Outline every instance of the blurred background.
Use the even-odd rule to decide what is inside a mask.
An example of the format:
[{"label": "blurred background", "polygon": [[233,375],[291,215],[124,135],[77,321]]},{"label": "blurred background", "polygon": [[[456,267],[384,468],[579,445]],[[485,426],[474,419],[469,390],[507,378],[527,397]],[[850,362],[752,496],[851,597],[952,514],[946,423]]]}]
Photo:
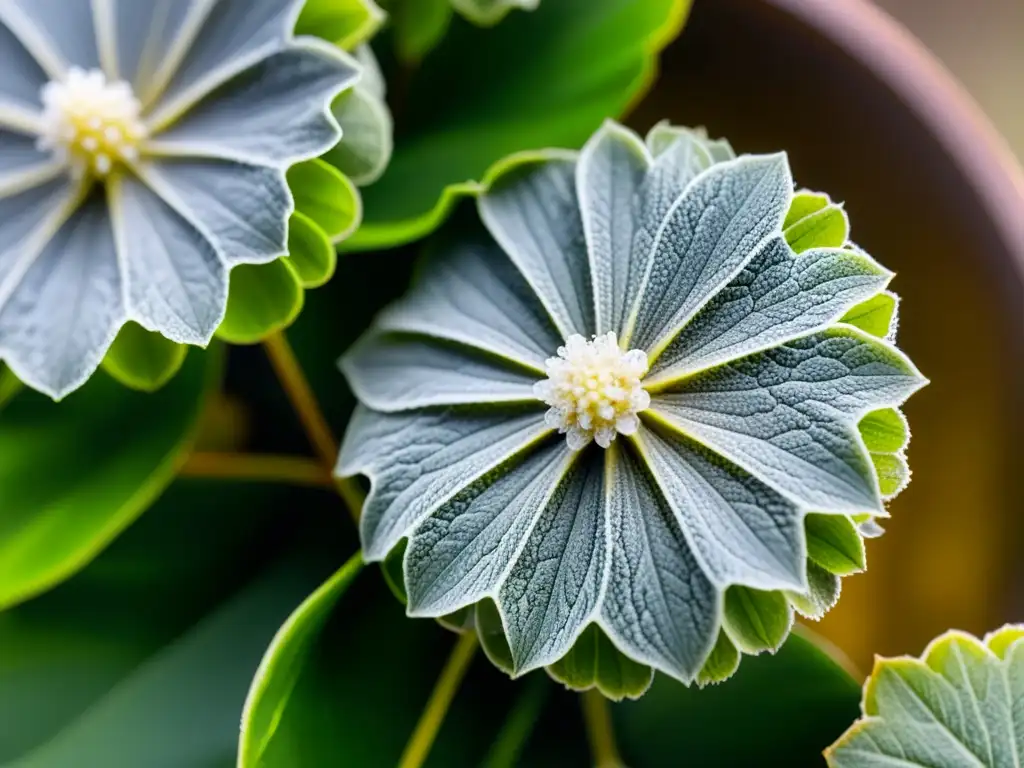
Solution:
[{"label": "blurred background", "polygon": [[[844,580],[842,600],[817,629],[842,648],[862,671],[868,671],[874,654],[919,653],[930,639],[951,626],[978,633],[1024,618],[1024,571],[1018,554],[1024,533],[1020,459],[1022,371],[1022,265],[1024,261],[1024,187],[1016,160],[977,109],[976,100],[1020,156],[1024,156],[1024,97],[1019,84],[1024,65],[1024,2],[1017,0],[879,0],[877,7],[860,0],[716,0],[696,3],[689,26],[664,56],[662,78],[631,119],[641,129],[668,115],[674,122],[706,124],[712,135],[726,135],[740,151],[788,150],[798,186],[820,189],[845,202],[852,222],[852,238],[898,274],[892,286],[902,297],[899,342],[933,383],[911,400],[906,410],[913,433],[909,454],[914,482],[892,505],[886,536],[868,543],[869,573]],[[951,82],[924,47],[878,11],[880,7],[914,31],[964,86]]]}]

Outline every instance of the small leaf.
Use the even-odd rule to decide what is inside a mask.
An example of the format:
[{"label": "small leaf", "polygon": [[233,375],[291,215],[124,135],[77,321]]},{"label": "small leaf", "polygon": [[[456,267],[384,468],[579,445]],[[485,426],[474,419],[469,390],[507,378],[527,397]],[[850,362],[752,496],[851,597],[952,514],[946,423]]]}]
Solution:
[{"label": "small leaf", "polygon": [[805,522],[809,558],[827,571],[841,576],[861,572],[866,568],[864,545],[855,525],[850,518],[840,515],[812,514],[807,515]]},{"label": "small leaf", "polygon": [[632,660],[621,653],[594,623],[586,628],[570,651],[559,661],[547,667],[550,676],[573,690],[582,691],[596,687],[606,698],[617,701],[627,698],[636,699],[643,695],[650,685],[653,678],[653,670],[649,667]]},{"label": "small leaf", "polygon": [[216,334],[220,338],[233,344],[253,344],[290,325],[300,313],[304,302],[304,292],[295,271],[284,258],[266,264],[256,265],[241,265],[231,270],[230,289],[226,314]]},{"label": "small leaf", "polygon": [[799,221],[821,210],[830,204],[831,200],[827,194],[814,192],[807,190],[800,190],[794,194],[789,210],[782,225],[784,230],[792,226]]},{"label": "small leaf", "polygon": [[829,204],[824,208],[802,218],[785,228],[784,233],[786,240],[796,253],[802,253],[812,248],[841,248],[849,236],[849,222],[846,213],[840,206]]},{"label": "small leaf", "polygon": [[503,629],[499,612],[494,601],[488,598],[481,601],[476,605],[476,629],[484,651],[492,663],[507,674],[511,675],[514,671],[514,662],[508,642]]},{"label": "small leaf", "polygon": [[277,632],[265,653],[250,687],[243,710],[239,746],[239,768],[255,768],[262,764],[262,757],[272,739],[296,685],[301,671],[312,648],[335,606],[364,566],[360,555],[356,554],[293,612]]},{"label": "small leaf", "polygon": [[337,242],[349,236],[358,227],[362,217],[362,201],[359,193],[351,181],[342,172],[321,159],[312,159],[293,166],[287,172],[288,182],[294,196],[296,209],[322,229],[333,242]]},{"label": "small leaf", "polygon": [[193,351],[174,380],[153,395],[135,392],[104,376],[94,377],[78,392],[59,405],[34,392],[22,390],[0,410],[0,496],[3,500],[3,522],[0,526],[0,609],[14,605],[59,583],[81,569],[148,508],[172,480],[184,454],[192,442],[206,398],[221,376],[219,352]]},{"label": "small leaf", "polygon": [[1021,726],[1020,702],[1024,700],[1024,627],[1008,627],[986,638],[985,644],[965,632],[951,631],[931,642],[920,659],[912,658],[878,659],[864,689],[862,717],[824,753],[831,768],[867,768],[871,766],[892,765],[952,768],[962,766],[1016,766],[1024,752],[1024,730]]},{"label": "small leaf", "polygon": [[697,675],[696,682],[700,687],[725,681],[733,675],[739,667],[740,661],[740,653],[733,643],[729,640],[728,636],[724,631],[719,633],[717,641],[703,667]]},{"label": "small leaf", "polygon": [[498,23],[513,9],[520,9],[528,11],[534,10],[538,7],[540,0],[450,0],[454,8],[473,23],[482,26],[492,26]]},{"label": "small leaf", "polygon": [[316,288],[328,282],[335,272],[337,261],[336,249],[322,229],[307,216],[297,211],[291,215],[289,227],[289,254],[286,258],[298,276],[304,288]]},{"label": "small leaf", "polygon": [[473,622],[475,613],[472,606],[468,606],[440,617],[436,619],[439,625],[452,632],[461,633],[470,630],[474,628]]},{"label": "small leaf", "polygon": [[897,453],[905,448],[909,440],[909,429],[904,415],[896,409],[888,408],[873,411],[865,415],[857,425],[868,450],[874,453]]},{"label": "small leaf", "polygon": [[104,370],[124,385],[143,392],[154,392],[162,387],[180,370],[188,350],[187,346],[171,341],[160,334],[145,329],[133,322],[128,322],[119,332],[102,363]]},{"label": "small leaf", "polygon": [[893,332],[898,302],[897,297],[890,292],[884,292],[853,307],[841,318],[841,322],[847,323],[875,336],[881,338],[886,338]]},{"label": "small leaf", "polygon": [[[342,140],[324,156],[324,160],[342,172],[356,185],[364,186],[374,183],[385,170],[393,152],[393,127],[391,114],[383,100],[362,86],[357,87],[343,94],[335,101],[332,110],[343,131]],[[335,240],[340,240],[355,230],[353,225],[343,233],[336,236]],[[358,216],[353,216],[353,220],[358,224]],[[349,204],[356,211],[354,202]]]},{"label": "small leaf", "polygon": [[403,562],[409,539],[403,537],[388,553],[380,565],[385,582],[396,598],[405,606],[408,601],[405,586],[403,568]]},{"label": "small leaf", "polygon": [[816,621],[820,620],[838,601],[841,591],[841,578],[812,562],[808,562],[807,573],[809,588],[806,594],[791,592],[786,592],[786,596],[795,609],[804,617]]},{"label": "small leaf", "polygon": [[372,37],[387,18],[387,14],[372,0],[307,0],[297,22],[295,31],[297,35],[314,35],[335,44],[345,50],[351,50]]},{"label": "small leaf", "polygon": [[723,625],[733,643],[745,653],[756,654],[766,650],[773,651],[778,649],[789,633],[793,620],[792,609],[782,592],[757,590],[735,584],[726,591]]},{"label": "small leaf", "polygon": [[871,457],[878,476],[879,485],[882,496],[887,499],[899,494],[906,486],[910,478],[910,471],[905,458],[899,454],[873,453]]}]

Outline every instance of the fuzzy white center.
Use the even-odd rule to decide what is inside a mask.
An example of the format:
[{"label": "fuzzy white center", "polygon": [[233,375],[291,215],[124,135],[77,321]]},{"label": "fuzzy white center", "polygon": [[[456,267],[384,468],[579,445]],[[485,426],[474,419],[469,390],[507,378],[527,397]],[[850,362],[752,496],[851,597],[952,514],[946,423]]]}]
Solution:
[{"label": "fuzzy white center", "polygon": [[129,84],[122,81],[108,81],[103,72],[72,67],[64,81],[50,81],[41,90],[44,126],[37,143],[40,150],[53,152],[58,160],[67,164],[72,175],[77,178],[90,174],[100,178],[106,177],[118,162],[135,160],[138,155],[138,144],[147,134],[141,119],[141,106]]},{"label": "fuzzy white center", "polygon": [[570,449],[580,450],[592,441],[606,449],[619,433],[627,435],[635,433],[639,426],[638,413],[649,407],[650,399],[641,382],[649,367],[647,355],[641,350],[624,351],[619,347],[616,334],[611,332],[589,340],[578,334],[570,336],[564,346],[558,348],[557,355],[546,360],[548,378],[533,385],[535,396],[550,406],[545,418],[547,424],[565,434]]}]

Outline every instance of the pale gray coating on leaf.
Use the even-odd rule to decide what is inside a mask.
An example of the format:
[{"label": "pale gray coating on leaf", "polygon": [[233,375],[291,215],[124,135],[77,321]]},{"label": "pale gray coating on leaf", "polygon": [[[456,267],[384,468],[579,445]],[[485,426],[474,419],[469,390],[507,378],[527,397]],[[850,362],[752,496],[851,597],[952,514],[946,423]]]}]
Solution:
[{"label": "pale gray coating on leaf", "polygon": [[411,538],[406,553],[404,566],[410,615],[437,617],[476,603],[485,597],[496,598],[498,589],[519,553],[530,531],[566,473],[573,456],[563,441],[558,439],[524,458],[519,457],[500,474],[486,475],[461,491],[424,519]]},{"label": "pale gray coating on leaf", "polygon": [[715,165],[695,179],[685,193],[668,212],[657,234],[649,267],[638,295],[631,322],[630,344],[656,355],[694,314],[753,257],[755,250],[764,239],[780,230],[792,192],[792,182],[785,154],[768,156],[747,156]]},{"label": "pale gray coating on leaf", "polygon": [[430,252],[421,265],[421,278],[406,296],[385,310],[377,319],[377,326],[384,331],[417,333],[476,347],[496,355],[504,356],[544,375],[544,362],[562,342],[550,319],[522,276],[501,249],[491,242],[481,237]]},{"label": "pale gray coating on leaf", "polygon": [[228,266],[238,263],[267,263],[287,253],[289,213],[292,207],[291,194],[283,177],[273,168],[214,159],[183,159],[139,166],[140,173],[150,186],[200,229]]},{"label": "pale gray coating on leaf", "polygon": [[646,430],[635,438],[654,478],[709,579],[723,588],[731,584],[742,584],[760,589],[803,588],[806,553],[802,510],[753,476],[692,440],[679,435]]},{"label": "pale gray coating on leaf", "polygon": [[862,415],[876,408],[899,404],[926,382],[899,351],[852,328],[838,327],[790,342],[776,348],[692,376],[653,396],[651,411],[687,435],[692,436],[806,508],[829,512],[885,514],[875,474],[856,425]]},{"label": "pale gray coating on leaf", "polygon": [[356,81],[357,71],[354,62],[339,64],[340,51],[321,41],[305,40],[262,61],[235,78],[220,92],[198,104],[185,116],[148,143],[154,151],[178,155],[222,158],[285,168],[298,160],[316,157],[338,140],[339,129],[335,119],[324,107],[338,90],[340,65],[346,68],[343,87]]},{"label": "pale gray coating on leaf", "polygon": [[711,165],[712,161],[705,148],[694,136],[680,135],[654,158],[644,144],[630,131],[607,121],[582,149],[576,173],[576,183],[592,276],[597,333],[617,332],[623,328],[654,254],[652,247],[658,230],[672,204],[677,201],[689,182]]},{"label": "pale gray coating on leaf", "polygon": [[603,452],[587,452],[579,456],[530,531],[523,548],[500,588],[497,601],[506,630],[517,676],[555,661],[568,651],[599,608],[607,570],[607,514],[603,483]]},{"label": "pale gray coating on leaf", "polygon": [[493,363],[465,347],[458,345],[439,346],[426,337],[371,333],[363,337],[343,358],[342,367],[354,392],[363,403],[380,412],[393,412],[434,406],[517,402],[530,404],[537,403],[532,391],[536,376],[511,367]]},{"label": "pale gray coating on leaf", "polygon": [[798,612],[805,618],[815,621],[822,619],[838,602],[841,592],[841,578],[809,560],[807,564],[807,575],[808,589],[803,592],[786,591],[786,597],[794,608]]},{"label": "pale gray coating on leaf", "polygon": [[100,67],[100,58],[95,34],[83,34],[83,30],[91,30],[94,23],[92,5],[94,0],[5,0],[14,10],[21,13],[40,34],[47,48],[60,59],[65,68],[70,65],[75,65],[88,69]]},{"label": "pale gray coating on leaf", "polygon": [[213,246],[199,230],[146,185],[127,174],[117,183],[110,182],[110,194],[117,202],[112,208],[118,250],[124,276],[129,316],[147,329],[158,330],[173,341],[206,346],[222,319],[227,295],[228,271]]},{"label": "pale gray coating on leaf", "polygon": [[721,613],[721,592],[708,579],[705,568],[695,558],[675,516],[639,461],[627,450],[615,449],[616,459],[606,478],[610,528],[609,578],[599,620],[600,625],[628,655],[686,682],[690,682],[701,668],[716,639]]},{"label": "pale gray coating on leaf", "polygon": [[[296,40],[292,33],[302,0],[176,0],[172,2],[133,2],[118,0],[4,0],[0,10],[0,124],[0,158],[0,202],[16,206],[34,197],[43,206],[36,228],[22,231],[34,213],[8,223],[13,235],[0,249],[0,312],[26,304],[28,295],[47,302],[58,296],[116,295],[95,317],[83,317],[80,329],[60,325],[63,306],[34,312],[34,333],[0,334],[2,356],[32,386],[58,399],[79,386],[93,373],[120,326],[131,319],[177,342],[206,345],[225,313],[228,270],[236,264],[268,263],[287,251],[287,222],[295,207],[283,173],[295,161],[322,154],[339,139],[339,128],[328,107],[336,94],[356,81],[359,66],[346,54],[316,39]],[[48,130],[39,93],[47,81],[63,79],[71,69],[102,70],[109,82],[124,79],[132,85],[150,136],[140,141],[138,167],[127,161],[108,177],[108,226],[115,236],[95,239],[94,246],[114,249],[96,257],[98,264],[115,264],[115,271],[54,270],[49,280],[82,280],[86,283],[39,291],[36,261],[75,208],[48,193],[55,177],[69,178],[69,167],[56,153],[37,151],[34,138]],[[95,331],[113,321],[111,333]],[[54,326],[46,329],[46,318],[52,315]],[[107,287],[89,284],[106,279]],[[85,301],[82,312],[97,304]]]},{"label": "pale gray coating on leaf", "polygon": [[116,54],[116,74],[131,84],[135,92],[142,97],[152,93],[157,76],[167,77],[168,61],[172,48],[186,30],[198,28],[212,4],[203,0],[192,0],[188,2],[133,2],[129,0],[102,0],[97,5],[108,6],[110,11],[108,18],[99,17],[98,25],[108,24]]},{"label": "pale gray coating on leaf", "polygon": [[[32,261],[20,281],[18,290],[0,311],[0,351],[18,377],[32,386],[50,385],[59,390],[75,385],[82,369],[99,365],[97,351],[110,343],[125,314],[119,272],[112,240],[113,234],[107,209],[101,195],[93,194],[65,223]],[[46,378],[41,382],[36,376],[44,370]]]},{"label": "pale gray coating on leaf", "polygon": [[[1019,627],[1007,627],[981,641],[963,632],[951,631],[932,642],[920,658],[879,659],[865,687],[864,716],[825,753],[831,768],[871,768],[875,766],[896,766],[938,768],[973,766],[980,768],[1019,768],[1024,762],[1024,631]],[[1007,645],[993,643],[1002,634],[1008,635]]]},{"label": "pale gray coating on leaf", "polygon": [[40,91],[49,79],[48,75],[15,35],[4,23],[3,8],[0,6],[0,61],[4,62],[0,69],[0,124],[6,123],[4,117],[9,108],[35,111],[41,108],[41,100]]},{"label": "pale gray coating on leaf", "polygon": [[[860,251],[818,248],[796,255],[781,232],[794,193],[785,155],[734,158],[730,146],[701,132],[658,125],[644,142],[626,129],[608,122],[578,154],[538,153],[511,159],[477,203],[494,245],[462,229],[426,260],[410,295],[385,312],[345,361],[345,373],[362,403],[380,411],[413,408],[399,417],[360,410],[343,452],[344,475],[365,471],[391,497],[374,509],[362,542],[379,558],[402,536],[410,536],[405,573],[412,615],[433,615],[494,598],[507,636],[515,675],[560,659],[593,622],[628,656],[685,682],[695,679],[720,633],[726,589],[747,589],[732,613],[749,653],[777,647],[790,629],[793,605],[818,618],[838,597],[839,581],[809,563],[805,519],[808,512],[884,514],[878,480],[856,425],[864,413],[903,402],[925,380],[893,347],[838,321],[848,309],[883,290],[891,275]],[[541,401],[532,422],[505,402],[545,375],[545,362],[572,333],[589,334],[615,331],[624,352],[637,346],[653,354],[655,371],[642,382],[653,400],[606,451],[592,442],[567,455],[565,438],[544,430]],[[436,457],[444,464],[440,495],[407,479]],[[533,425],[507,441],[498,426],[512,417]],[[461,403],[445,412],[430,403]],[[377,530],[383,514],[389,516],[384,536]]]},{"label": "pale gray coating on leaf", "polygon": [[833,324],[851,307],[883,290],[892,276],[868,257],[843,249],[810,250],[796,256],[780,235],[766,241],[745,268],[704,307],[671,343],[653,365],[647,380],[653,384],[773,347]]},{"label": "pale gray coating on leaf", "polygon": [[501,411],[464,414],[452,409],[435,409],[403,414],[376,413],[360,406],[351,420],[335,472],[340,476],[363,474],[370,478],[372,487],[363,508],[360,526],[365,558],[370,562],[382,560],[396,543],[411,532],[422,519],[482,475],[539,440],[551,431],[543,424],[541,411]]},{"label": "pale gray coating on leaf", "polygon": [[532,287],[564,337],[577,333],[589,337],[594,327],[593,297],[579,204],[575,182],[575,159],[567,157],[553,157],[544,163],[529,163],[511,170],[480,197],[478,205],[481,216],[491,233]]}]

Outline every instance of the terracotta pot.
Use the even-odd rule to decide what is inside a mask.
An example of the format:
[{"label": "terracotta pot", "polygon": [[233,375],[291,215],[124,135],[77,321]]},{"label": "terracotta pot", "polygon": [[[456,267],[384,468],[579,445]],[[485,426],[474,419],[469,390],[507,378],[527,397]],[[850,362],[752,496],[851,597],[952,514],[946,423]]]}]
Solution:
[{"label": "terracotta pot", "polygon": [[852,238],[899,275],[891,286],[903,297],[899,342],[933,383],[905,408],[915,435],[908,455],[915,477],[908,490],[892,504],[887,536],[868,544],[869,574],[846,579],[842,601],[820,628],[863,666],[876,654],[918,653],[929,638],[951,626],[981,633],[1022,615],[1023,604],[1011,585],[1021,583],[1019,547],[1024,535],[1020,456],[1024,345],[1024,176],[998,135],[963,91],[918,41],[881,11],[862,0],[697,0],[688,28],[664,55],[662,73],[652,93],[636,110],[631,121],[641,129],[664,117],[681,124],[702,124],[746,152],[788,150],[798,185],[825,191],[845,202],[853,224]]}]

